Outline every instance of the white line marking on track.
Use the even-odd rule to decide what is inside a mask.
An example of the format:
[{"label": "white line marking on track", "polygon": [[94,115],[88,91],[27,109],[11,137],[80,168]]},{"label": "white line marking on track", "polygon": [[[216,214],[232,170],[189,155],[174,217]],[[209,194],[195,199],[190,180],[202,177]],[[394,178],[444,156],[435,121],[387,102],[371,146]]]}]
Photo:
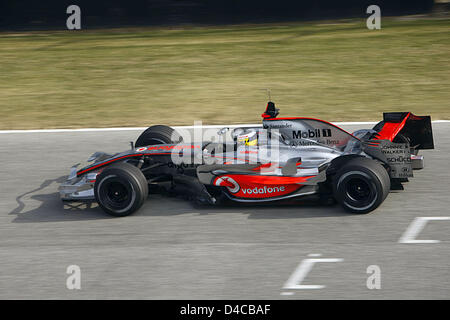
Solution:
[{"label": "white line marking on track", "polygon": [[312,253],[307,255],[310,257],[319,257],[323,255],[321,254],[316,254]]},{"label": "white line marking on track", "polygon": [[304,289],[320,289],[325,288],[325,285],[303,285],[301,284],[311,270],[315,263],[328,263],[341,262],[345,259],[337,258],[331,258],[309,259],[309,258],[301,261],[301,262],[286,282],[283,287],[283,289],[291,289],[295,290]]},{"label": "white line marking on track", "polygon": [[[141,131],[147,129],[147,127],[114,127],[112,128],[89,128],[67,129],[41,129],[19,130],[0,130],[0,134],[17,133],[53,133],[76,132],[97,132],[120,131]],[[202,127],[206,129],[211,128],[217,128],[228,127],[232,128],[239,127],[257,127],[262,125],[260,124],[237,124],[233,125],[205,125]],[[371,121],[366,122],[331,122],[337,126],[344,125],[373,125],[379,122]],[[193,129],[195,126],[172,126],[175,128]],[[434,120],[433,123],[450,123],[450,120]]]},{"label": "white line marking on track", "polygon": [[401,243],[415,244],[418,243],[439,243],[441,240],[416,240],[416,238],[426,225],[428,221],[435,221],[450,220],[450,217],[416,217],[401,237],[398,242]]}]

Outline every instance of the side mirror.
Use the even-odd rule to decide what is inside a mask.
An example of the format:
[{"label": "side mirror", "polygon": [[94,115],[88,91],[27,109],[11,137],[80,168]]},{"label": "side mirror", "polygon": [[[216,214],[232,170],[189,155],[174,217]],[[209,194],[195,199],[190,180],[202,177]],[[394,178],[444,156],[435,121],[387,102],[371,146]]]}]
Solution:
[{"label": "side mirror", "polygon": [[228,130],[229,132],[229,128],[227,127],[223,127],[225,128],[221,128],[217,133],[218,135],[222,135],[226,133]]}]

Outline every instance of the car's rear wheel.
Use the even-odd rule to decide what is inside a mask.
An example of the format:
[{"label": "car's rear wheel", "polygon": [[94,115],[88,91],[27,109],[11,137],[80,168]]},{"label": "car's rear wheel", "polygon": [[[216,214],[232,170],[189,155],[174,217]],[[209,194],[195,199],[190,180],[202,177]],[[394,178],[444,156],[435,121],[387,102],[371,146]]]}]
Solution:
[{"label": "car's rear wheel", "polygon": [[168,126],[160,125],[156,125],[148,128],[140,135],[136,141],[135,146],[140,147],[151,145],[162,144],[176,144],[182,142],[182,138],[180,134],[175,130]]},{"label": "car's rear wheel", "polygon": [[384,201],[388,194],[390,189],[390,178],[385,168],[380,164],[374,160],[361,157],[351,159],[340,168],[333,179],[333,192],[336,199],[343,207],[347,211],[361,214],[368,213],[374,210]]},{"label": "car's rear wheel", "polygon": [[136,167],[128,163],[122,162],[106,168],[97,176],[94,188],[95,197],[100,207],[108,214],[118,217],[130,215],[141,207],[145,201],[148,195],[148,184],[146,179],[142,172]]}]

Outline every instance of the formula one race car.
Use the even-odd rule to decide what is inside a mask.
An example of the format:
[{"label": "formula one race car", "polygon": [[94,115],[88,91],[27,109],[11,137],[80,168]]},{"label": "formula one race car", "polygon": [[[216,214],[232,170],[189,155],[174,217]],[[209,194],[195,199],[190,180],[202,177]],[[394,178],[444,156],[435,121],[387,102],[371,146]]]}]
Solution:
[{"label": "formula one race car", "polygon": [[60,187],[61,199],[68,201],[96,201],[104,211],[114,216],[126,216],[138,210],[147,198],[150,189],[171,191],[176,190],[189,194],[198,201],[213,204],[225,199],[241,202],[273,201],[296,197],[314,196],[320,199],[334,199],[348,211],[354,213],[368,213],[377,208],[386,198],[390,190],[403,189],[402,184],[414,175],[412,169],[422,169],[424,165],[423,157],[418,155],[419,149],[434,149],[430,116],[416,116],[408,112],[384,113],[383,120],[371,129],[364,129],[350,133],[326,121],[302,117],[280,118],[273,102],[269,102],[264,113],[261,127],[222,128],[213,141],[188,141],[172,128],[160,125],[150,127],[141,134],[129,150],[112,155],[100,152],[94,153],[88,160],[91,164],[77,170],[77,165],[73,167],[67,180]]}]

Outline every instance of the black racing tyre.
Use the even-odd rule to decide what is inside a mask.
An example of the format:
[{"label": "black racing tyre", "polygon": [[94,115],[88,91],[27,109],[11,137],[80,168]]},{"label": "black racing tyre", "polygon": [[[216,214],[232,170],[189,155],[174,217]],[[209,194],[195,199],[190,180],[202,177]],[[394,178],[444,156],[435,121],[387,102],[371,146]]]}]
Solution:
[{"label": "black racing tyre", "polygon": [[107,213],[113,216],[120,217],[130,215],[141,207],[145,201],[148,195],[148,184],[146,179],[142,172],[136,167],[128,163],[120,162],[104,169],[97,177],[94,187],[95,198],[101,208]]},{"label": "black racing tyre", "polygon": [[336,199],[343,207],[346,210],[353,213],[363,214],[368,213],[374,210],[384,201],[388,194],[390,189],[390,178],[385,168],[380,164],[374,160],[363,157],[352,158],[343,164],[336,174],[333,179],[333,192]]},{"label": "black racing tyre", "polygon": [[172,128],[168,126],[160,125],[156,125],[148,128],[140,135],[136,141],[135,146],[140,147],[151,145],[160,144],[176,144],[182,142],[182,138],[180,134]]}]

